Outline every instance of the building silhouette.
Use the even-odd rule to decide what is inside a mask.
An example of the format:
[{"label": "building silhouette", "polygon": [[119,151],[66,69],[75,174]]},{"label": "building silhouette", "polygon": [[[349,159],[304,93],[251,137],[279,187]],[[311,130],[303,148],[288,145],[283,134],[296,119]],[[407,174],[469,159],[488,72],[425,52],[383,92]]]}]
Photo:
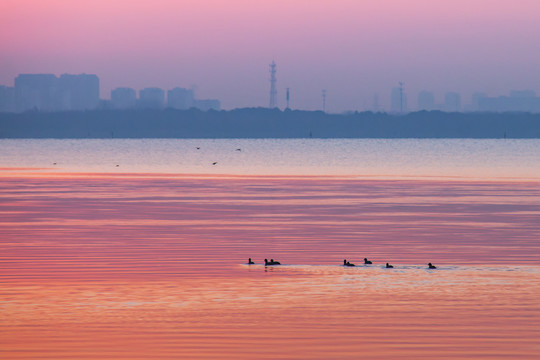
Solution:
[{"label": "building silhouette", "polygon": [[163,109],[165,102],[165,94],[163,89],[154,87],[152,88],[146,88],[139,91],[139,101],[138,103],[140,108],[147,109]]},{"label": "building silhouette", "polygon": [[[111,90],[111,100],[100,100],[100,80],[95,74],[63,74],[59,77],[53,74],[19,74],[15,79],[13,87],[0,85],[0,112],[51,111],[81,111],[97,109],[131,109],[135,108],[146,109],[163,109],[165,105],[165,91],[160,88],[145,88],[139,91],[139,98],[135,89],[125,87],[121,87]],[[167,91],[167,106],[174,109],[185,110],[192,108],[197,108],[203,111],[221,109],[221,102],[216,99],[196,99],[193,89],[175,88]]]},{"label": "building silhouette", "polygon": [[188,89],[177,87],[167,92],[167,106],[171,108],[183,110],[189,109],[194,106],[195,99],[194,98],[194,92],[192,89]]},{"label": "building silhouette", "polygon": [[118,109],[125,109],[134,108],[137,103],[136,91],[134,89],[125,87],[120,87],[122,88],[117,88],[111,91],[111,104],[113,108]]},{"label": "building silhouette", "polygon": [[418,110],[422,110],[431,111],[436,109],[435,102],[435,100],[433,92],[425,91],[421,91],[418,95]]},{"label": "building silhouette", "polygon": [[89,110],[97,108],[100,102],[99,95],[99,79],[96,75],[90,74],[81,74],[77,75],[63,74],[59,78],[52,74],[20,74],[15,79],[15,111],[20,112],[32,110],[39,111]]},{"label": "building silhouette", "polygon": [[99,96],[99,79],[96,75],[90,74],[78,74],[80,75],[62,74],[58,80],[57,97],[59,102],[57,105],[56,110],[89,110],[96,109],[98,106],[100,101]]},{"label": "building silhouette", "polygon": [[536,93],[532,90],[514,91],[516,90],[510,92],[510,96],[490,97],[482,97],[478,99],[478,110],[488,112],[523,112],[540,113],[540,98],[536,97]]},{"label": "building silhouette", "polygon": [[16,111],[15,104],[15,88],[13,87],[9,87],[0,85],[0,112],[14,112]]},{"label": "building silhouette", "polygon": [[22,112],[30,110],[52,111],[56,110],[58,101],[57,98],[57,94],[58,78],[53,74],[20,74],[15,79],[15,107],[17,112]]},{"label": "building silhouette", "polygon": [[134,108],[137,104],[137,93],[135,89],[123,87],[121,88],[117,88],[111,91],[111,106],[116,109],[130,109]]},{"label": "building silhouette", "polygon": [[514,90],[510,91],[510,98],[514,98],[531,99],[536,97],[536,92],[532,90]]}]

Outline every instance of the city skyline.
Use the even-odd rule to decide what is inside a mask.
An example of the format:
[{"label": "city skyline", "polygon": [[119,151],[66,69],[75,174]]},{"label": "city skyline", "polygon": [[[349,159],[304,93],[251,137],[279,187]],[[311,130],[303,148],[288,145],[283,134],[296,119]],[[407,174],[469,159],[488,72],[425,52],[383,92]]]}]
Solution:
[{"label": "city skyline", "polygon": [[[20,112],[29,110],[52,111],[105,109],[153,108],[158,109],[171,108],[185,110],[192,108],[222,110],[221,101],[217,99],[197,99],[194,86],[190,89],[177,86],[168,90],[157,87],[145,87],[137,90],[129,87],[115,87],[106,98],[100,98],[100,78],[94,74],[63,74],[58,77],[54,74],[19,74],[14,80],[14,86],[10,87],[0,84],[0,112]],[[385,112],[393,114],[404,114],[417,111],[474,112],[523,112],[540,113],[540,100],[535,91],[530,89],[512,90],[508,93],[492,96],[479,92],[473,93],[470,99],[464,99],[460,93],[449,90],[438,96],[432,91],[424,89],[418,92],[416,103],[409,101],[409,95],[400,81],[397,86],[392,87],[390,93],[390,106],[386,107],[380,105],[378,93],[374,93],[372,105],[359,109],[351,109],[341,112],[360,111]],[[270,108],[304,110],[289,106],[290,88],[285,89],[285,105],[280,106],[275,87],[276,64],[272,61],[270,83]],[[323,88],[321,108],[317,109],[325,112],[327,91]],[[266,107],[264,106],[248,106],[245,108]]]},{"label": "city skyline", "polygon": [[110,97],[106,99],[100,98],[100,78],[95,74],[84,74],[63,74],[58,77],[54,74],[19,74],[14,80],[14,86],[10,87],[0,84],[0,112],[51,111],[74,111],[104,109],[159,109],[170,108],[184,110],[195,108],[205,111],[210,109],[221,110],[221,102],[216,99],[197,99],[194,90],[178,87],[166,91],[156,87],[147,87],[137,90],[126,87],[119,87],[111,90]]},{"label": "city skyline", "polygon": [[327,89],[327,110],[333,112],[370,108],[376,92],[381,107],[390,108],[390,89],[403,80],[409,94],[415,94],[425,89],[432,91],[439,97],[450,91],[462,94],[462,99],[470,99],[477,91],[493,97],[520,89],[540,90],[540,76],[535,67],[540,61],[540,50],[530,45],[529,39],[540,33],[535,14],[540,10],[539,2],[524,0],[517,6],[509,1],[474,1],[434,2],[419,0],[405,3],[394,0],[357,2],[348,0],[328,1],[316,0],[263,3],[233,0],[226,3],[219,1],[158,1],[154,2],[56,1],[46,2],[24,0],[3,2],[0,6],[0,34],[0,48],[4,54],[0,71],[0,83],[9,86],[14,76],[21,73],[97,73],[102,79],[100,98],[106,98],[115,87],[145,88],[149,86],[170,89],[180,84],[188,89],[195,85],[204,98],[220,98],[225,109],[268,105],[268,64],[273,58],[278,65],[278,106],[285,107],[285,88],[291,88],[291,107],[317,111],[321,106],[321,89]]}]

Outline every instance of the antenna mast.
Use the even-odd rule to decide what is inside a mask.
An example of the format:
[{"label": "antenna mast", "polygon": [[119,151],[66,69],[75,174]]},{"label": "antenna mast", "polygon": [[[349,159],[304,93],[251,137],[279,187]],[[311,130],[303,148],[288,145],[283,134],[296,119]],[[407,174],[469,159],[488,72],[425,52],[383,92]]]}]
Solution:
[{"label": "antenna mast", "polygon": [[323,111],[325,114],[326,110],[326,93],[327,93],[326,89],[323,89],[322,92],[323,107]]},{"label": "antenna mast", "polygon": [[276,65],[274,61],[270,64],[270,75],[271,73],[270,82],[271,82],[270,95],[269,108],[273,109],[277,107],[277,98],[276,81],[277,83],[276,74]]},{"label": "antenna mast", "polygon": [[286,95],[287,107],[285,108],[289,109],[290,108],[289,103],[290,105],[290,94],[289,90],[291,89],[287,88],[286,89]]}]

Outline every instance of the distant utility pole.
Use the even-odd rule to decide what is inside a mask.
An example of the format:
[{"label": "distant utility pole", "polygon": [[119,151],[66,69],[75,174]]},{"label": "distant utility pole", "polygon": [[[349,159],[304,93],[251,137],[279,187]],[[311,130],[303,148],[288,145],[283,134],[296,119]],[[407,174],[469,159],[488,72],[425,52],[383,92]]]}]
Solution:
[{"label": "distant utility pole", "polygon": [[276,65],[274,61],[270,64],[270,75],[271,73],[270,82],[271,82],[270,95],[269,108],[273,109],[277,107],[277,96],[276,81],[277,83],[276,74]]},{"label": "distant utility pole", "polygon": [[290,107],[289,108],[290,102],[290,89],[288,88],[286,88],[286,100],[287,104],[286,108],[289,109]]},{"label": "distant utility pole", "polygon": [[324,114],[326,111],[326,94],[327,92],[324,88],[322,91],[323,110]]},{"label": "distant utility pole", "polygon": [[400,81],[399,83],[400,99],[400,113],[403,114],[403,82]]}]

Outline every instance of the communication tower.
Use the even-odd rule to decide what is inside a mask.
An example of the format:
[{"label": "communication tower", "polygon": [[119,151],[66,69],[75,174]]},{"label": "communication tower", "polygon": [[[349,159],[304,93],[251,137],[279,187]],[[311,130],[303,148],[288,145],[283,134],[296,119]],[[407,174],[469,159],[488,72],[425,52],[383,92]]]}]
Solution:
[{"label": "communication tower", "polygon": [[323,111],[325,114],[326,110],[326,96],[327,92],[324,88],[322,91],[323,108]]},{"label": "communication tower", "polygon": [[274,61],[270,64],[270,75],[271,73],[270,82],[271,82],[270,95],[269,108],[273,109],[277,107],[277,96],[276,81],[277,83],[276,74],[276,65]]},{"label": "communication tower", "polygon": [[287,88],[286,89],[286,97],[287,107],[285,108],[289,109],[290,108],[289,104],[290,106],[290,94],[289,90],[291,89]]}]

